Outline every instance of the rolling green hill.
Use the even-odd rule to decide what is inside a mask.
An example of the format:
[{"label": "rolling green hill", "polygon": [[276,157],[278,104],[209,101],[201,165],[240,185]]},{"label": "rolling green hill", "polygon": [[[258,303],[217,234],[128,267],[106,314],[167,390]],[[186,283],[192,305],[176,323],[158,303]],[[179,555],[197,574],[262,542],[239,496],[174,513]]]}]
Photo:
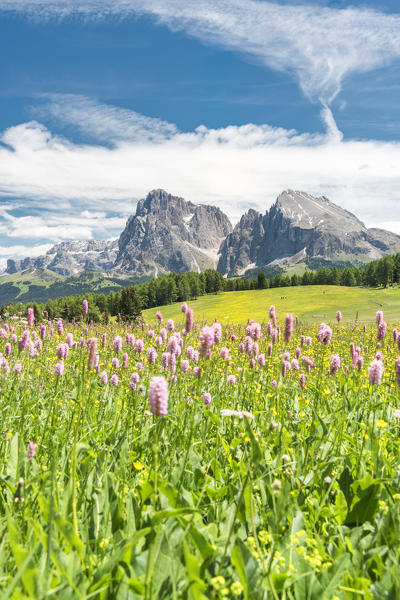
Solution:
[{"label": "rolling green hill", "polygon": [[62,276],[52,271],[44,269],[31,269],[10,275],[0,276],[0,305],[12,302],[34,302],[43,303],[60,297],[94,292],[107,294],[112,291],[116,291],[125,286],[142,282],[143,278],[137,277],[122,279],[115,277],[104,277],[101,273],[93,272],[83,272],[73,276]]},{"label": "rolling green hill", "polygon": [[[212,321],[217,318],[222,322],[246,322],[250,317],[261,322],[268,319],[268,309],[271,304],[275,305],[278,313],[291,312],[304,322],[312,322],[331,321],[335,320],[336,310],[342,310],[343,320],[348,322],[355,321],[357,317],[362,322],[375,320],[375,312],[383,309],[386,321],[393,323],[400,322],[400,288],[370,289],[355,287],[331,286],[301,286],[259,290],[232,292],[223,292],[202,297],[189,303],[194,310],[196,319],[201,321],[205,320]],[[171,318],[179,322],[183,322],[183,315],[181,311],[181,303],[149,309],[143,312],[144,318],[150,321],[155,321],[155,312],[160,309],[165,319]]]}]

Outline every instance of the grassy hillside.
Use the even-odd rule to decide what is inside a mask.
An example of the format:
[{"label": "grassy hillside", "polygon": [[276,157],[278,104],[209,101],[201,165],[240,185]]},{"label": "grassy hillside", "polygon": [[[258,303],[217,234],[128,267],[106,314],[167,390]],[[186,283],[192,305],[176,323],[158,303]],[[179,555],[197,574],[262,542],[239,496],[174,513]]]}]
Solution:
[{"label": "grassy hillside", "polygon": [[73,276],[63,276],[45,269],[34,269],[0,277],[0,305],[12,302],[45,302],[50,299],[54,299],[65,296],[94,292],[107,294],[112,291],[117,291],[123,287],[135,283],[139,283],[144,279],[137,277],[127,278],[123,280],[113,277],[104,277],[101,273],[91,272],[83,272]]},{"label": "grassy hillside", "polygon": [[[342,311],[344,321],[350,322],[355,320],[357,316],[360,321],[370,321],[374,319],[375,312],[380,309],[384,310],[385,318],[388,322],[395,322],[400,321],[400,288],[375,289],[335,286],[305,286],[301,287],[290,287],[261,290],[234,292],[225,292],[202,297],[195,301],[190,302],[190,306],[194,309],[196,320],[213,320],[217,318],[223,322],[246,322],[250,317],[261,322],[267,319],[269,306],[274,303],[279,313],[291,312],[301,320],[308,323],[334,320],[337,309]],[[182,322],[181,303],[155,308],[143,312],[145,319],[154,321],[156,311],[160,308],[165,319],[170,318]]]}]

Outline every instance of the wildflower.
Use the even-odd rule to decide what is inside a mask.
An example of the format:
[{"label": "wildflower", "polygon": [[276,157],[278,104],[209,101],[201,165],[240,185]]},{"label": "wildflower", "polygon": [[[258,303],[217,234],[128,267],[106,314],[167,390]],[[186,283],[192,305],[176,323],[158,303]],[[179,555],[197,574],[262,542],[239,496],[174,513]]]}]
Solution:
[{"label": "wildflower", "polygon": [[220,323],[216,322],[215,322],[212,327],[212,328],[214,332],[214,339],[215,343],[219,343],[221,339],[222,335],[222,328]]},{"label": "wildflower", "polygon": [[251,412],[239,410],[226,409],[222,409],[220,412],[221,416],[228,417],[237,417],[242,420],[245,416],[246,417],[250,419],[254,419],[254,415]]},{"label": "wildflower", "polygon": [[118,381],[118,376],[117,374],[113,374],[111,377],[110,382],[112,385],[117,386],[118,386],[119,380]]},{"label": "wildflower", "polygon": [[301,373],[299,378],[300,386],[303,388],[305,388],[306,380],[305,374]]},{"label": "wildflower", "polygon": [[20,363],[16,363],[14,366],[13,371],[18,374],[20,374],[22,369],[22,365]]},{"label": "wildflower", "polygon": [[284,339],[286,343],[289,343],[292,337],[293,333],[293,323],[294,319],[293,318],[293,314],[289,313],[286,316],[285,322]]},{"label": "wildflower", "polygon": [[200,335],[200,343],[201,341],[200,351],[203,356],[207,355],[209,349],[214,345],[215,341],[215,332],[214,327],[206,326],[202,328]]},{"label": "wildflower", "polygon": [[106,372],[104,371],[100,373],[100,380],[103,385],[106,385],[108,382],[108,376]]},{"label": "wildflower", "polygon": [[330,361],[330,374],[332,375],[338,372],[340,368],[341,364],[341,360],[339,355],[337,354],[332,354]]},{"label": "wildflower", "polygon": [[376,313],[376,324],[379,325],[384,319],[383,312],[382,310],[378,310]]},{"label": "wildflower", "polygon": [[272,482],[271,486],[271,490],[272,488],[274,494],[276,495],[280,492],[282,485],[281,481],[277,479],[276,479]]},{"label": "wildflower", "polygon": [[167,323],[167,330],[169,331],[173,331],[175,327],[174,322],[172,319],[169,319]]},{"label": "wildflower", "polygon": [[236,376],[232,374],[230,375],[229,375],[227,379],[227,383],[231,385],[235,385],[236,383]]},{"label": "wildflower", "polygon": [[161,376],[157,376],[152,378],[150,385],[149,396],[150,410],[154,415],[164,417],[168,414],[168,386],[167,382],[165,378]]},{"label": "wildflower", "polygon": [[377,385],[381,383],[382,376],[383,372],[383,365],[381,361],[376,359],[371,362],[371,364],[369,370],[369,382],[374,385]]},{"label": "wildflower", "polygon": [[120,352],[122,348],[122,340],[121,336],[115,336],[114,340],[113,341],[113,348],[115,352]]},{"label": "wildflower", "polygon": [[156,350],[154,347],[150,347],[147,352],[147,357],[150,364],[154,364],[156,362],[158,355]]},{"label": "wildflower", "polygon": [[264,354],[260,354],[258,357],[257,361],[260,366],[264,366],[265,364],[265,356]]},{"label": "wildflower", "polygon": [[336,318],[339,323],[342,319],[342,314],[340,310],[339,309],[336,313]]},{"label": "wildflower", "polygon": [[277,386],[278,385],[276,380],[273,380],[271,386],[272,384],[272,387],[276,388]]},{"label": "wildflower", "polygon": [[34,441],[29,441],[28,446],[28,451],[27,456],[28,460],[32,460],[35,456],[37,447],[37,443],[33,442]]},{"label": "wildflower", "polygon": [[377,339],[380,341],[382,341],[386,335],[387,325],[385,321],[381,321],[378,326],[378,330]]},{"label": "wildflower", "polygon": [[63,325],[63,321],[62,319],[58,319],[57,324],[57,331],[60,336],[63,333],[64,329]]},{"label": "wildflower", "polygon": [[142,339],[137,339],[136,341],[135,348],[135,352],[140,354],[144,349],[144,343]]},{"label": "wildflower", "polygon": [[261,326],[259,323],[253,322],[247,326],[246,331],[248,335],[249,336],[253,339],[258,341],[261,337]]},{"label": "wildflower", "polygon": [[297,359],[293,358],[291,362],[291,369],[294,370],[299,370],[299,363]]},{"label": "wildflower", "polygon": [[88,370],[90,371],[94,369],[96,363],[97,343],[97,338],[93,337],[94,338],[89,338],[87,343],[89,350],[88,366]]},{"label": "wildflower", "polygon": [[8,357],[11,355],[11,349],[12,351],[11,345],[10,343],[6,343],[5,346],[5,356]]},{"label": "wildflower", "polygon": [[191,332],[193,328],[194,318],[194,314],[192,309],[190,308],[188,308],[186,312],[186,318],[185,329],[187,334]]},{"label": "wildflower", "polygon": [[119,369],[119,359],[115,357],[113,357],[112,360],[112,365],[115,369]]},{"label": "wildflower", "polygon": [[204,393],[203,399],[204,403],[206,406],[211,404],[211,397],[210,393],[206,392],[207,393]]},{"label": "wildflower", "polygon": [[395,372],[396,382],[399,388],[400,386],[400,355],[395,361]]},{"label": "wildflower", "polygon": [[185,314],[187,313],[188,307],[187,303],[185,301],[181,306],[181,312]]},{"label": "wildflower", "polygon": [[330,327],[326,324],[325,323],[321,323],[319,332],[317,336],[317,340],[323,344],[327,346],[330,342],[332,337],[332,331]]},{"label": "wildflower", "polygon": [[26,349],[29,343],[29,330],[26,329],[23,333],[21,337],[18,342],[18,347],[19,351],[22,351]]},{"label": "wildflower", "polygon": [[224,347],[223,347],[220,352],[220,357],[225,360],[229,360],[230,359],[229,355],[229,351],[228,348]]},{"label": "wildflower", "polygon": [[122,365],[125,370],[128,366],[129,356],[127,352],[125,352],[123,354],[122,361]]},{"label": "wildflower", "polygon": [[28,327],[33,327],[34,323],[34,309],[30,307],[28,307],[27,310],[27,315]]},{"label": "wildflower", "polygon": [[61,360],[55,365],[54,374],[57,378],[58,377],[63,375],[64,371],[64,362]]},{"label": "wildflower", "polygon": [[137,371],[139,371],[143,370],[143,364],[142,362],[138,362],[137,361],[136,366]]},{"label": "wildflower", "polygon": [[312,368],[316,367],[315,366],[315,363],[310,358],[306,356],[302,356],[301,359],[305,364],[307,368],[307,371],[310,372]]},{"label": "wildflower", "polygon": [[156,317],[159,323],[161,323],[163,320],[162,313],[158,310],[156,313]]},{"label": "wildflower", "polygon": [[188,371],[189,367],[189,361],[187,360],[182,360],[181,363],[181,369],[183,373],[186,373]]},{"label": "wildflower", "polygon": [[291,363],[283,359],[282,364],[282,377],[286,377],[288,369],[289,371],[291,366],[290,364]]},{"label": "wildflower", "polygon": [[324,484],[328,486],[332,483],[332,481],[331,477],[327,476],[324,479]]},{"label": "wildflower", "polygon": [[194,367],[193,371],[194,377],[199,378],[201,374],[201,371],[200,367]]},{"label": "wildflower", "polygon": [[83,302],[83,311],[86,316],[88,313],[88,303],[87,299],[84,299]]},{"label": "wildflower", "polygon": [[175,373],[176,369],[176,355],[174,354],[170,354],[169,356],[169,360],[168,367],[170,372]]}]

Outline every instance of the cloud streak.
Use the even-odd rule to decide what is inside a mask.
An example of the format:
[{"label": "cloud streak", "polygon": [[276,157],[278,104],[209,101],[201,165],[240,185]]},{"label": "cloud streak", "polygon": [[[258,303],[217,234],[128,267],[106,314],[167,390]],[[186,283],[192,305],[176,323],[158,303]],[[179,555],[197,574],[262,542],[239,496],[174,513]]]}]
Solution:
[{"label": "cloud streak", "polygon": [[266,1],[248,0],[125,0],[60,0],[2,0],[0,11],[15,11],[36,18],[62,18],[78,15],[86,19],[104,18],[111,15],[126,18],[136,15],[152,15],[159,25],[164,25],[175,31],[181,31],[204,42],[249,55],[265,66],[294,74],[305,95],[313,101],[319,100],[328,106],[340,90],[346,77],[357,72],[364,72],[384,66],[400,57],[400,16],[363,8],[337,9],[307,5],[293,6]]}]

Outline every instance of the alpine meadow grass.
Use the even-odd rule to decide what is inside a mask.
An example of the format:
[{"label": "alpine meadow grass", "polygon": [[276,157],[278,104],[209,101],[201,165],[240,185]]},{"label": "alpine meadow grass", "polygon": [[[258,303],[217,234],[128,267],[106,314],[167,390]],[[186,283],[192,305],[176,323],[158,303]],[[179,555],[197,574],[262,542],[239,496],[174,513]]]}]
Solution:
[{"label": "alpine meadow grass", "polygon": [[165,320],[160,310],[151,322],[136,327],[128,323],[92,324],[86,321],[87,303],[83,305],[81,322],[35,321],[32,313],[7,316],[0,325],[1,484],[0,489],[0,598],[115,599],[332,599],[400,598],[400,337],[394,323],[387,327],[383,315],[372,312],[367,324],[342,320],[341,306],[334,306],[324,323],[306,324],[277,300],[274,307],[264,306],[264,319],[259,324],[250,313],[248,323],[199,322],[185,303],[179,313]]}]

